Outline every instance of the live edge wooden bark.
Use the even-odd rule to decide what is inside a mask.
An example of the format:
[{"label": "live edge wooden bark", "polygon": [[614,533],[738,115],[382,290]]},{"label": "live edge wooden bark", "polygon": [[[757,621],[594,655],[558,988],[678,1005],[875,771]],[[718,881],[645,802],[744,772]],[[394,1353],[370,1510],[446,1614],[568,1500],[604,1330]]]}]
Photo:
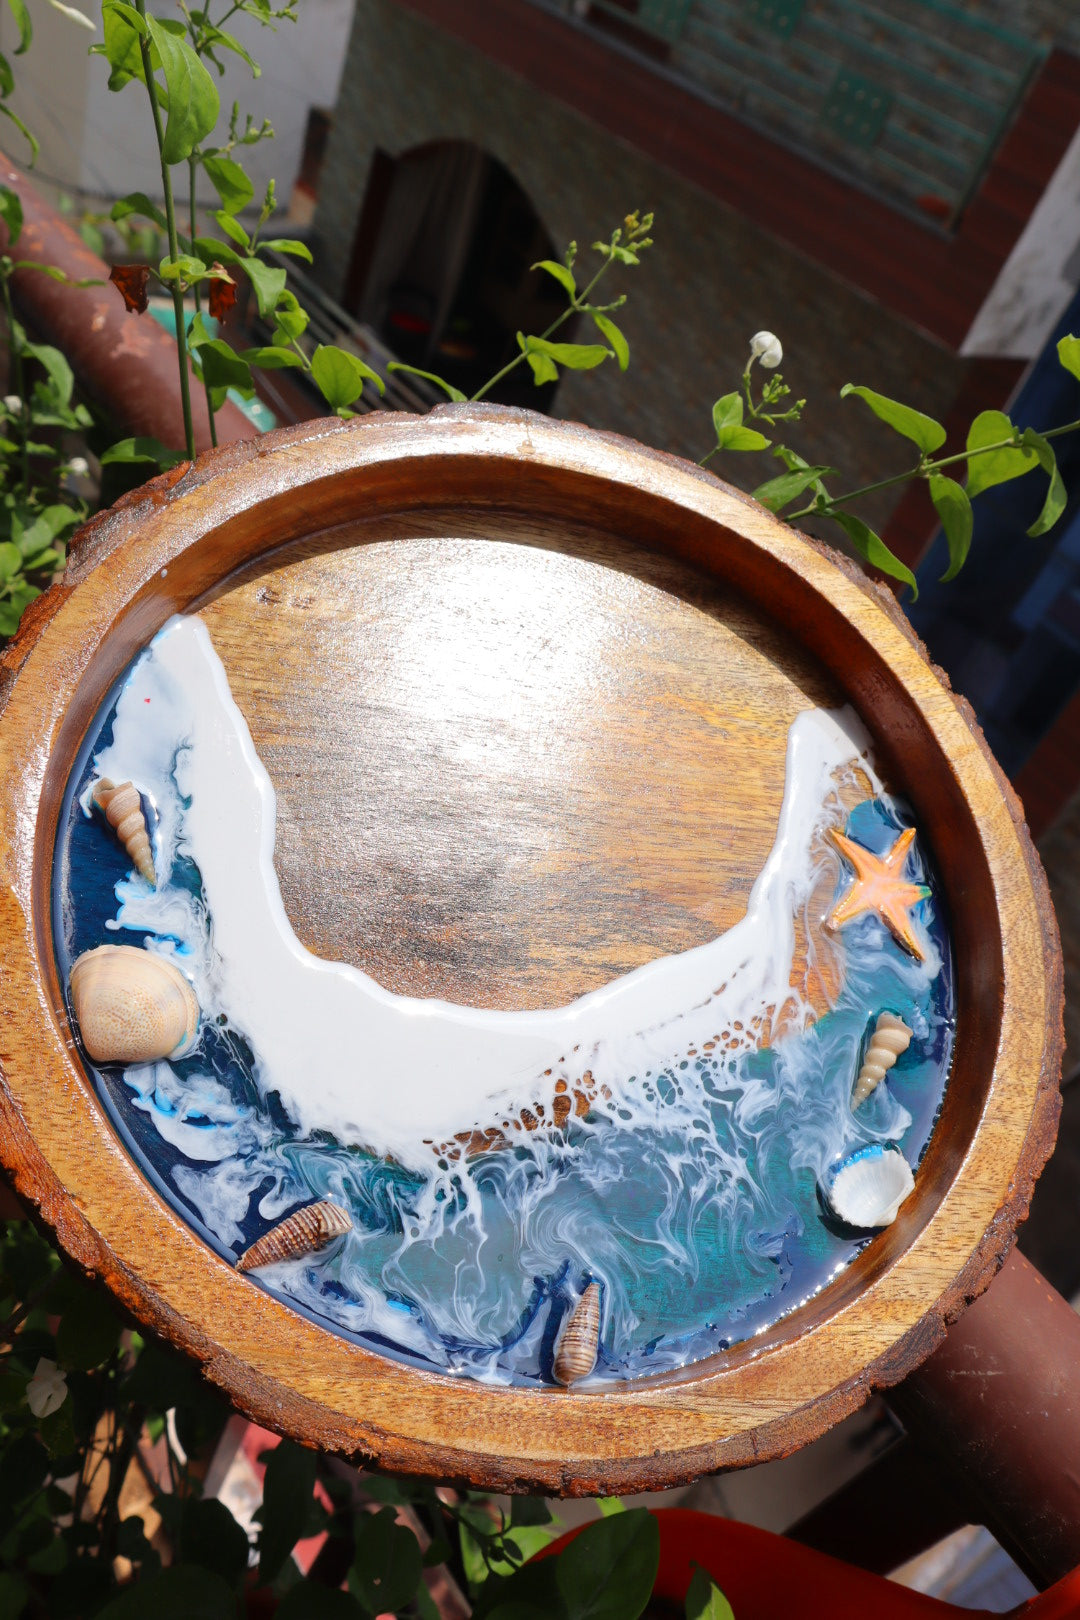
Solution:
[{"label": "live edge wooden bark", "polygon": [[[446,407],[423,419],[389,415],[311,423],[223,449],[148,485],[82,531],[63,581],[34,606],[2,660],[0,734],[0,1056],[3,1159],[20,1192],[79,1265],[100,1276],[141,1322],[185,1349],[246,1413],[307,1443],[390,1468],[494,1487],[585,1494],[656,1488],[789,1452],[919,1365],[1003,1261],[1055,1138],[1061,1042],[1061,956],[1047,888],[1016,801],[965,705],[929,663],[890,594],[700,469],[608,435],[499,408]],[[653,956],[699,943],[737,920],[775,833],[789,721],[810,703],[852,702],[871,731],[888,779],[910,798],[945,888],[957,961],[958,1022],[954,1071],[916,1190],[896,1222],[820,1295],[754,1341],[672,1375],[589,1393],[488,1388],[383,1360],[298,1316],[208,1250],[144,1180],[113,1134],[79,1063],[53,958],[49,897],[58,805],[73,759],[99,704],[133,655],[175,611],[203,615],[279,795],[277,865],[288,914],[305,945],[360,965],[390,987],[491,1005],[539,1005],[565,999]]]}]

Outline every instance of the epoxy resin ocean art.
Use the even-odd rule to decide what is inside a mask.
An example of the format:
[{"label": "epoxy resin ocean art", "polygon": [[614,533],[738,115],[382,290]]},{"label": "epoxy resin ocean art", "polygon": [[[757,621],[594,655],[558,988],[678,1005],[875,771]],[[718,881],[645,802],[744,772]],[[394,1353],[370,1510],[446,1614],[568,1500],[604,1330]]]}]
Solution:
[{"label": "epoxy resin ocean art", "polygon": [[736,924],[709,944],[652,962],[552,1011],[492,1011],[393,994],[354,967],[313,957],[294,937],[273,868],[275,796],[204,626],[174,618],[135,662],[88,738],[61,817],[55,869],[55,931],[61,977],[88,1071],[142,1170],[212,1247],[291,1306],[389,1356],[491,1382],[546,1385],[633,1378],[682,1367],[761,1330],[814,1294],[895,1216],[912,1189],[948,1077],[954,1026],[952,959],[937,883],[908,812],[878,780],[867,738],[852,711],[804,710],[791,725],[773,846]]}]

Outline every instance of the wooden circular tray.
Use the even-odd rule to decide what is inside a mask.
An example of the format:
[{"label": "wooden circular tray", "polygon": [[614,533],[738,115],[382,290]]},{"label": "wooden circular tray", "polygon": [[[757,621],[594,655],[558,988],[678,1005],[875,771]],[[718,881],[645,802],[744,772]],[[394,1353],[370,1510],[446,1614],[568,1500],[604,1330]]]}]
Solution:
[{"label": "wooden circular tray", "polygon": [[[520,411],[448,406],[423,419],[391,415],[312,423],[218,451],[145,487],[83,530],[63,581],[36,604],[4,658],[0,733],[0,1098],[3,1163],[71,1257],[105,1281],[139,1320],[194,1355],[243,1411],[305,1442],[389,1467],[497,1488],[599,1493],[657,1488],[793,1450],[915,1367],[1002,1261],[1055,1137],[1061,1043],[1061,960],[1048,892],[1017,803],[965,706],[930,665],[890,595],[708,474],[625,441]],[[292,1312],[212,1253],[138,1172],[85,1076],[64,1011],[51,934],[52,855],[62,792],[88,727],[122,669],[173,612],[196,612],[205,620],[279,797],[276,863],[291,923],[310,950],[359,965],[390,989],[495,1007],[556,1005],[648,959],[704,942],[737,921],[775,833],[788,724],[807,705],[851,701],[871,732],[880,765],[911,802],[943,883],[956,959],[958,1017],[953,1076],[916,1187],[897,1220],[819,1295],[751,1341],[675,1374],[584,1392],[489,1387],[388,1361]]]}]

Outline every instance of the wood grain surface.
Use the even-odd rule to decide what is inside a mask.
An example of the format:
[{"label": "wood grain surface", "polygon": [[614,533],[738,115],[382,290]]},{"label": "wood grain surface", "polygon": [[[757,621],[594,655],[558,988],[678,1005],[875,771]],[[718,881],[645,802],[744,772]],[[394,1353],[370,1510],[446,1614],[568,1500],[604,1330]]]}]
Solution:
[{"label": "wood grain surface", "polygon": [[[1017,805],[966,710],[929,665],[889,595],[701,470],[614,438],[523,413],[471,407],[303,426],[221,451],[151,485],[87,526],[63,582],[30,615],[0,674],[0,1152],[19,1189],[78,1262],[101,1275],[141,1321],[187,1349],[246,1412],[307,1442],[396,1468],[505,1488],[590,1492],[652,1488],[792,1450],[917,1364],[1001,1263],[1054,1137],[1061,1038],[1060,952],[1044,882]],[[700,942],[736,921],[774,835],[789,720],[809,703],[853,702],[870,728],[893,785],[906,789],[942,874],[958,961],[959,1019],[953,1080],[913,1197],[890,1227],[817,1299],[752,1342],[676,1375],[593,1392],[495,1390],[393,1364],[297,1316],[211,1253],[147,1185],[114,1137],[76,1056],[53,963],[48,904],[60,793],[80,742],[111,682],[172,611],[202,613],[279,795],[277,866],[293,927],[313,950],[359,964],[392,988],[486,1005],[531,1007],[567,998],[657,954]]]},{"label": "wood grain surface", "polygon": [[279,798],[276,863],[288,913],[304,944],[324,957],[352,962],[395,991],[499,1008],[558,1005],[644,962],[710,940],[737,921],[775,838],[789,723],[810,704],[837,705],[843,696],[822,670],[744,603],[675,559],[643,554],[626,570],[626,545],[564,527],[556,538],[520,519],[492,517],[477,531],[461,513],[449,533],[378,538],[350,524],[321,547],[288,547],[229,583],[202,612]]}]

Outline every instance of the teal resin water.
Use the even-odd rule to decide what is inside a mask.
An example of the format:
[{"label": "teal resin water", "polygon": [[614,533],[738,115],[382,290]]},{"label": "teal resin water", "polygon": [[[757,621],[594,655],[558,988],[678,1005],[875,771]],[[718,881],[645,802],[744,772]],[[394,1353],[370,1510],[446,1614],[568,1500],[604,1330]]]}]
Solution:
[{"label": "teal resin water", "polygon": [[[602,1284],[603,1321],[597,1378],[627,1379],[686,1365],[760,1331],[823,1287],[871,1239],[832,1218],[819,1190],[836,1163],[870,1141],[895,1143],[916,1170],[940,1107],[951,1057],[954,1025],[953,965],[936,880],[917,839],[905,875],[932,891],[911,913],[928,946],[926,966],[910,956],[872,915],[844,927],[845,972],[837,1004],[818,1019],[798,1021],[770,1047],[706,1050],[697,1039],[661,1062],[631,1067],[585,1117],[560,1130],[511,1134],[511,1146],[466,1159],[425,1150],[408,1163],[360,1147],[296,1114],[272,1085],[254,1033],[214,1008],[212,989],[202,991],[205,1020],[197,1048],[180,1062],[88,1068],[127,1147],[149,1179],[218,1253],[232,1259],[291,1209],[327,1197],[349,1211],[354,1230],[320,1254],[262,1270],[251,1280],[337,1331],[401,1359],[494,1382],[548,1382],[554,1341],[566,1312],[589,1278]],[[55,931],[62,981],[79,953],[104,942],[148,943],[211,987],[216,917],[183,833],[192,803],[181,790],[186,739],[181,723],[154,782],[139,779],[161,856],[163,827],[175,826],[156,892],[131,875],[124,852],[86,797],[117,730],[117,704],[141,677],[139,662],[99,715],[69,786],[57,839]],[[909,1049],[856,1116],[848,1106],[852,1082],[874,1016],[887,1007],[915,1031]],[[841,822],[851,839],[880,854],[911,819],[902,803],[881,790]]]}]

